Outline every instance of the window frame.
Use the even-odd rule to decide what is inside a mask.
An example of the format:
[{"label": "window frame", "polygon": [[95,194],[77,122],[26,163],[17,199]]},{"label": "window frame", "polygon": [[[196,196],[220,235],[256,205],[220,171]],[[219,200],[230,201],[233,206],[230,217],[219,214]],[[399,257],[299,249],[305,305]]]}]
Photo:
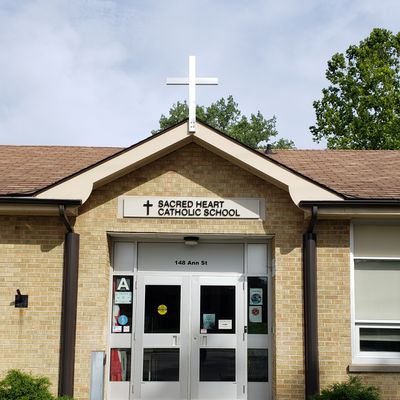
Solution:
[{"label": "window frame", "polygon": [[[360,346],[360,328],[377,328],[400,329],[400,320],[356,320],[355,297],[355,260],[370,260],[383,261],[387,260],[394,261],[400,261],[400,257],[365,256],[359,255],[355,256],[354,252],[355,246],[355,231],[354,226],[357,224],[361,224],[365,221],[356,223],[352,222],[350,226],[350,273],[351,307],[351,333],[352,341],[351,345],[352,355],[352,364],[373,365],[400,365],[400,352],[383,352],[361,351]],[[382,222],[374,221],[374,223],[382,224]]]}]

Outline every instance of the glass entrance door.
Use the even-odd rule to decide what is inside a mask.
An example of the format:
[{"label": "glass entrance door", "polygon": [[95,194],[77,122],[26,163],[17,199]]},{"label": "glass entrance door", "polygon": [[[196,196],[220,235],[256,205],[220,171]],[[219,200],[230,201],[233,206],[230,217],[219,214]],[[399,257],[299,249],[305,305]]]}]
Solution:
[{"label": "glass entrance door", "polygon": [[144,399],[245,399],[245,365],[244,304],[243,285],[239,283],[239,277],[162,276],[156,275],[144,275],[138,277],[138,292],[137,329],[135,333],[134,393],[133,398]]},{"label": "glass entrance door", "polygon": [[187,318],[190,308],[188,303],[189,291],[188,278],[182,277],[150,276],[138,276],[138,294],[137,328],[135,334],[135,347],[136,361],[134,365],[134,391],[133,398],[144,399],[185,399],[187,393],[188,371],[188,338],[189,322]]},{"label": "glass entrance door", "polygon": [[191,329],[191,399],[242,399],[245,394],[245,366],[244,359],[245,355],[244,312],[243,285],[239,285],[239,277],[195,277],[191,279],[193,300],[192,311],[193,315]]}]

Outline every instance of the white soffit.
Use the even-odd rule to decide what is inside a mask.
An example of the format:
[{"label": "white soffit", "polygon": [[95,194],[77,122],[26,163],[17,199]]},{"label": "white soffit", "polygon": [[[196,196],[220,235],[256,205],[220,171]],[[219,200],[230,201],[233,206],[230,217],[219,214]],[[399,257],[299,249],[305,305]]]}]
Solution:
[{"label": "white soffit", "polygon": [[88,199],[95,185],[99,185],[110,181],[130,171],[140,167],[161,157],[189,143],[194,142],[235,164],[289,192],[296,206],[300,201],[313,200],[343,200],[341,197],[291,172],[262,156],[231,140],[198,122],[196,133],[189,134],[186,122],[162,134],[155,136],[109,160],[85,171],[38,194],[37,198],[50,199],[81,199],[83,203]]}]

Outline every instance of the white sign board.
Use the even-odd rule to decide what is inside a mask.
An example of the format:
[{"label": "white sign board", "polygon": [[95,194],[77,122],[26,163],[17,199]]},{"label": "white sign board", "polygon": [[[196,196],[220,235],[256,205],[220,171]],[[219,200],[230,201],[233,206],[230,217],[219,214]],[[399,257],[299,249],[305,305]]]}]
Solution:
[{"label": "white sign board", "polygon": [[174,218],[239,219],[264,219],[264,212],[265,208],[263,199],[247,198],[179,197],[134,196],[121,196],[119,199],[119,216],[126,218],[136,217],[141,218]]}]

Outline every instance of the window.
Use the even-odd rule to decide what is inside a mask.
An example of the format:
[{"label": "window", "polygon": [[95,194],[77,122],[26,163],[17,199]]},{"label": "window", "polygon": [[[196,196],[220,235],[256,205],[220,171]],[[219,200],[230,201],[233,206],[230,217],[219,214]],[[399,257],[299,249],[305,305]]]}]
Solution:
[{"label": "window", "polygon": [[272,261],[265,245],[260,243],[248,243],[247,260],[247,333],[247,399],[265,399],[266,393],[270,393],[271,385],[269,377],[271,369],[271,357],[269,348],[270,342],[270,336],[269,334],[271,327],[269,319],[270,311],[270,288],[271,280],[268,275],[268,265],[271,265]]},{"label": "window", "polygon": [[353,225],[353,361],[357,364],[400,364],[400,229],[400,225],[372,223],[358,223]]}]

